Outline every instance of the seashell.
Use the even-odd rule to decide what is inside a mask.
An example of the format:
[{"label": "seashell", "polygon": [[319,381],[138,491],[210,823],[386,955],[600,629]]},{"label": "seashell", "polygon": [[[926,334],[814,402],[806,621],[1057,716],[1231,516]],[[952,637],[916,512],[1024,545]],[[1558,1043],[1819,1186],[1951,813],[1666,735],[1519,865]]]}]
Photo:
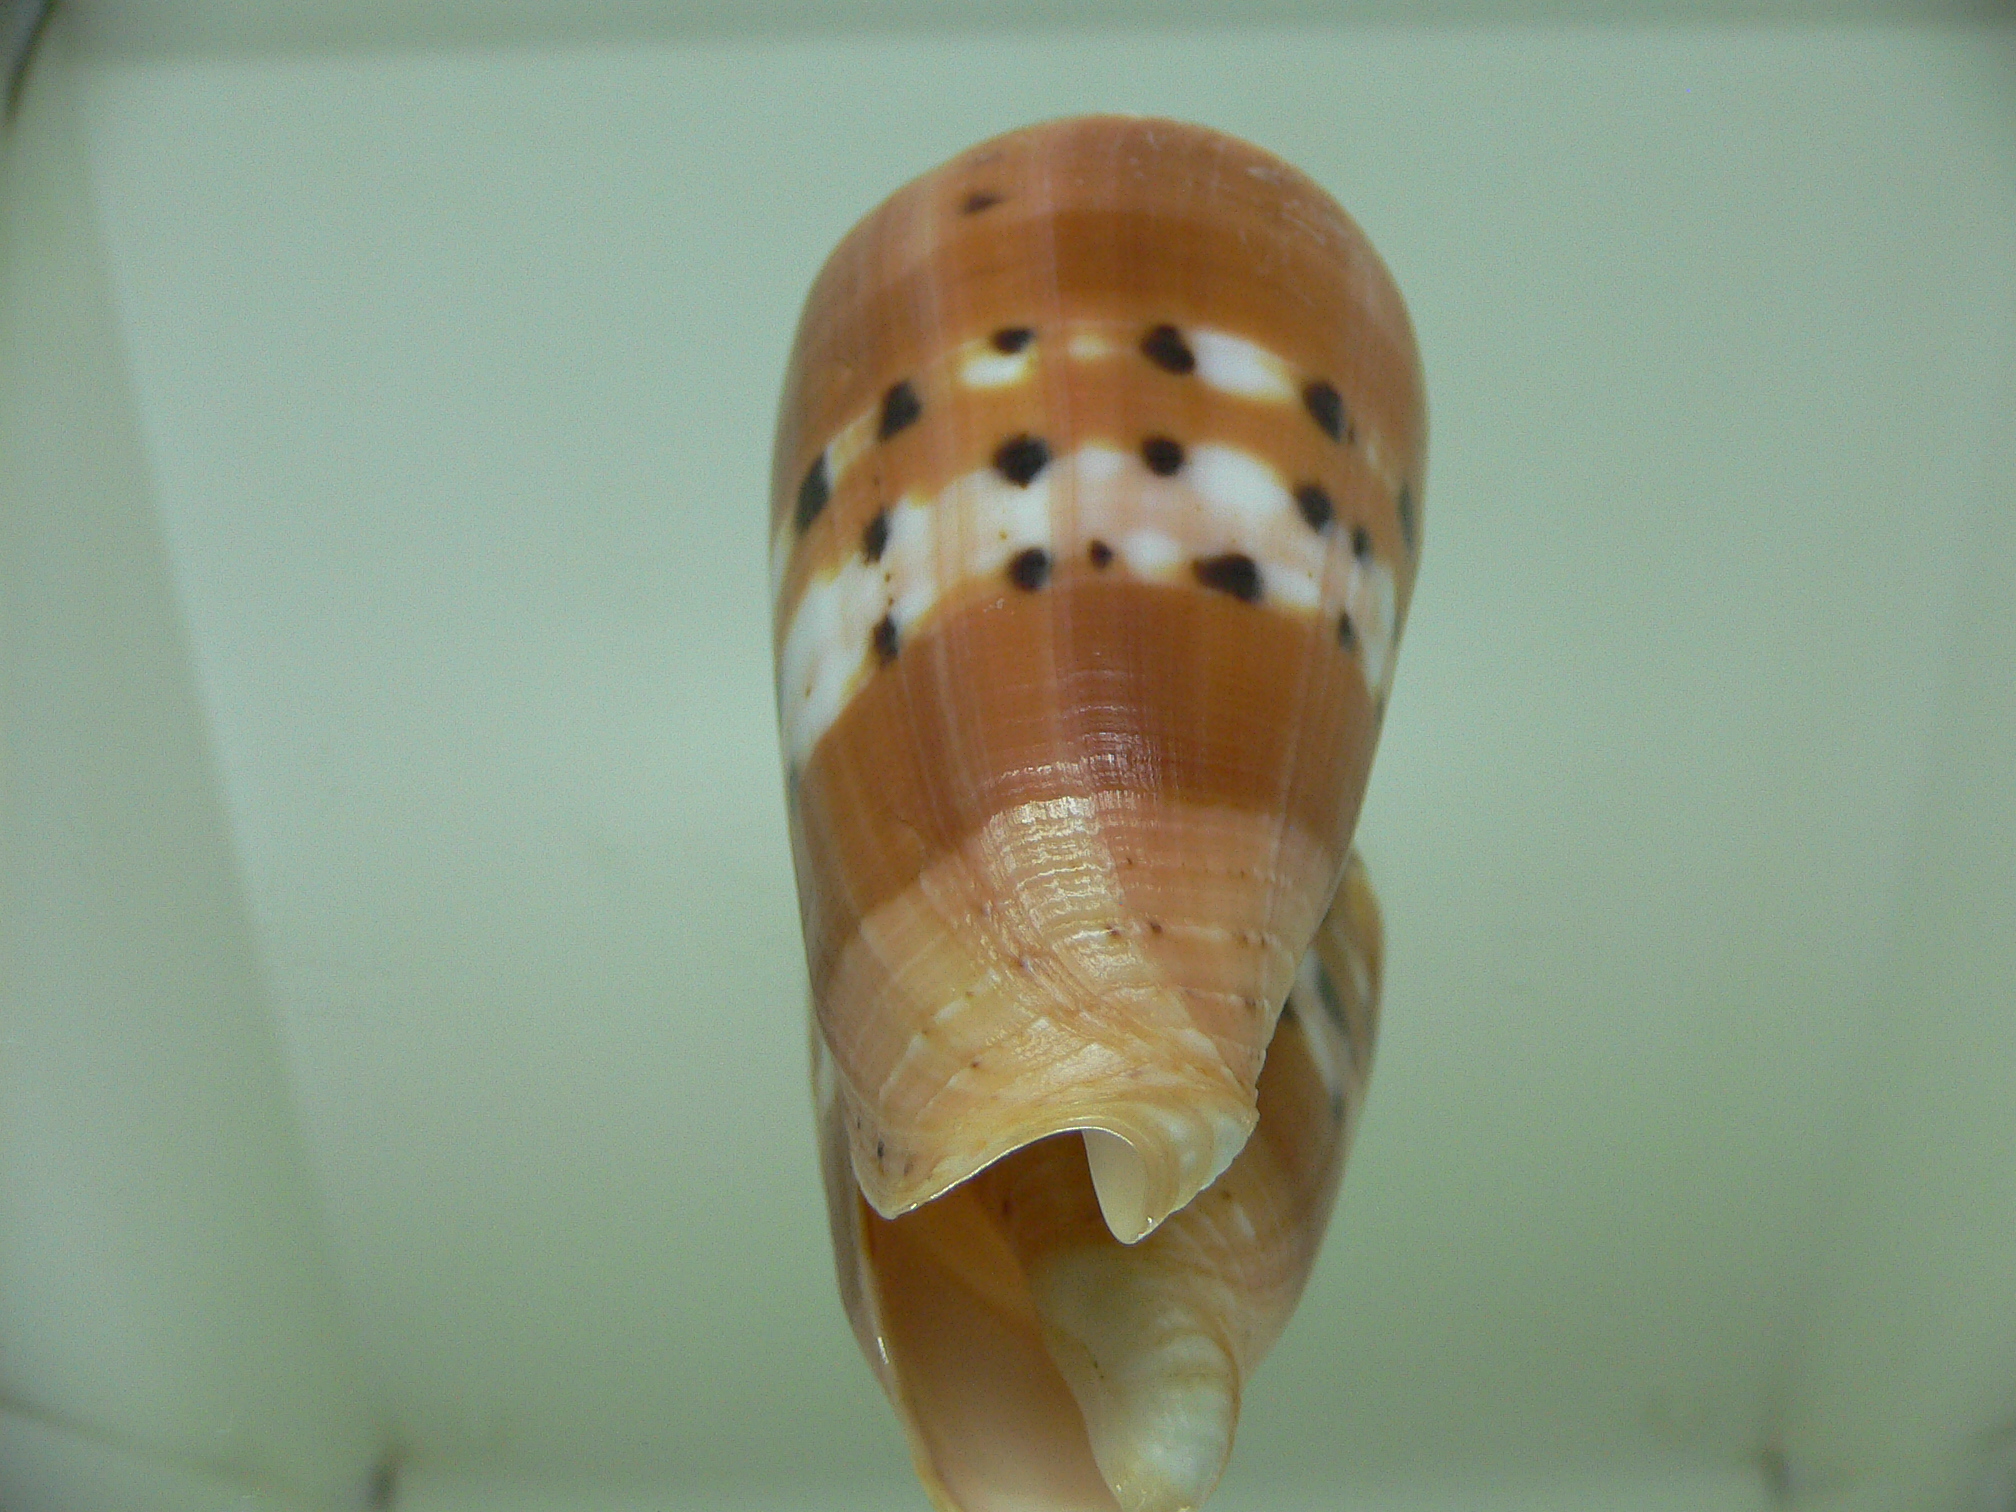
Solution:
[{"label": "seashell", "polygon": [[1401,297],[1363,235],[1313,182],[1243,142],[1168,121],[1096,118],[1041,125],[979,146],[898,192],[845,237],[813,284],[790,361],[776,441],[771,529],[779,714],[813,1007],[815,1078],[843,1292],[863,1345],[908,1424],[922,1475],[942,1506],[1194,1506],[1222,1467],[1241,1382],[1292,1307],[1327,1214],[1370,1044],[1379,951],[1376,905],[1348,853],[1418,560],[1425,421],[1419,361]]}]

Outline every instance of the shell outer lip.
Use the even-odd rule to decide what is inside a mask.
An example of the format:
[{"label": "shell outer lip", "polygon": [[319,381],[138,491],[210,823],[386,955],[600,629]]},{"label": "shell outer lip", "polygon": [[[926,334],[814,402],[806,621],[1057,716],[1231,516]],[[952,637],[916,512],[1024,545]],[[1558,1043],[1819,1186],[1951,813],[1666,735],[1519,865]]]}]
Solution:
[{"label": "shell outer lip", "polygon": [[[1111,1125],[1119,1120],[1094,1116],[1069,1117],[1020,1127],[1013,1136],[969,1159],[941,1163],[923,1180],[891,1184],[859,1137],[850,1141],[852,1179],[870,1208],[885,1219],[896,1219],[944,1195],[1019,1150],[1056,1135],[1079,1134],[1083,1139],[1102,1215],[1110,1232],[1123,1244],[1137,1244],[1217,1179],[1239,1155],[1258,1122],[1257,1106],[1248,1104],[1230,1115],[1207,1119],[1213,1131],[1205,1159],[1188,1161],[1189,1174],[1152,1183],[1149,1162],[1131,1137]],[[844,1086],[839,1094],[847,1103],[857,1100]]]}]

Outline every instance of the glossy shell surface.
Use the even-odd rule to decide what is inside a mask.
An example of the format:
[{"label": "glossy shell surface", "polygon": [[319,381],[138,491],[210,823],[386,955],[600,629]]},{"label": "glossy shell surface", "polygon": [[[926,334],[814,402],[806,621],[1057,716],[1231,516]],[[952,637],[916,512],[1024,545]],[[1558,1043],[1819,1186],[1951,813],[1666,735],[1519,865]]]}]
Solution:
[{"label": "glossy shell surface", "polygon": [[[1284,1027],[1292,987],[1373,1010],[1379,941],[1369,887],[1345,867],[1420,552],[1425,419],[1419,362],[1402,300],[1361,232],[1313,182],[1253,146],[1163,120],[1092,118],[1039,126],[978,146],[897,193],[846,236],[813,285],[791,359],[778,428],[770,525],[780,723],[814,1012],[814,1052],[841,1271],[858,1329],[906,1418],[933,1493],[955,1507],[1193,1505],[1125,1487],[1214,1481],[1223,1454],[1169,1452],[1162,1472],[1124,1468],[1142,1444],[1183,1439],[1098,1395],[1065,1319],[1094,1285],[1144,1288],[1159,1309],[1207,1270],[1220,1293],[1274,1297],[1239,1311],[1203,1303],[1235,1389],[1305,1276],[1328,1204],[1252,1177],[1261,1149],[1301,1172],[1339,1162],[1353,1084],[1289,1093],[1293,1064],[1361,1067],[1370,1044],[1326,1049],[1323,1031]],[[1072,1388],[1040,1397],[1074,1423],[1104,1500],[1016,1500],[944,1447],[1016,1440],[924,1422],[892,1361],[936,1335],[928,1326],[899,1348],[882,1330],[920,1295],[945,1301],[973,1288],[1040,1324],[1019,1334]],[[1291,1265],[1278,1244],[1184,1269],[1213,1201],[1236,1189],[1230,1213],[1295,1212],[1308,1232]],[[1339,945],[1328,977],[1310,950],[1326,917]],[[953,1284],[919,1258],[957,1252]],[[1176,1379],[1166,1358],[1141,1380]]]}]

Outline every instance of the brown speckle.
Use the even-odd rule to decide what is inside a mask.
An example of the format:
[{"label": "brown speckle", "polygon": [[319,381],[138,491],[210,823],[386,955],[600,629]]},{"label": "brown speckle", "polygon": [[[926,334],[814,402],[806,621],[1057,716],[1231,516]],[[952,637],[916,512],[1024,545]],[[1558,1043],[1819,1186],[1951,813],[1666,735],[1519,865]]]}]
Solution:
[{"label": "brown speckle", "polygon": [[1002,328],[992,333],[991,344],[1001,354],[1012,355],[1025,349],[1035,339],[1035,331],[1031,327],[1020,326]]},{"label": "brown speckle", "polygon": [[1351,430],[1341,397],[1335,387],[1326,380],[1317,379],[1304,386],[1302,397],[1305,408],[1318,426],[1333,440],[1352,440]]},{"label": "brown speckle", "polygon": [[1197,560],[1193,564],[1194,575],[1200,584],[1248,603],[1257,602],[1261,596],[1261,582],[1258,567],[1251,556],[1235,552]]},{"label": "brown speckle", "polygon": [[1024,488],[1041,473],[1050,459],[1049,448],[1043,440],[1025,433],[1009,438],[998,447],[993,458],[993,465],[1006,480]]},{"label": "brown speckle", "polygon": [[1152,474],[1162,477],[1172,476],[1181,469],[1185,456],[1183,447],[1171,437],[1158,435],[1149,437],[1142,442],[1141,453],[1144,463]]},{"label": "brown speckle", "polygon": [[879,663],[885,666],[893,661],[899,652],[899,639],[896,626],[891,615],[886,613],[877,622],[872,631],[872,647]]},{"label": "brown speckle", "polygon": [[1191,374],[1195,368],[1195,357],[1179,330],[1174,325],[1162,324],[1150,329],[1143,338],[1140,349],[1147,359],[1164,370],[1179,375]]},{"label": "brown speckle", "polygon": [[1048,553],[1039,547],[1031,547],[1020,552],[1010,560],[1007,571],[1010,581],[1025,591],[1035,591],[1043,587],[1049,578],[1051,564]]},{"label": "brown speckle", "polygon": [[866,561],[871,564],[879,561],[888,543],[890,525],[888,508],[876,512],[864,529],[862,540],[862,554]]},{"label": "brown speckle", "polygon": [[827,475],[825,454],[823,449],[808,469],[798,490],[794,514],[795,529],[801,534],[806,531],[824,508],[830,496],[830,483]]},{"label": "brown speckle", "polygon": [[962,214],[972,215],[982,212],[1002,202],[1002,196],[992,191],[982,189],[969,192],[962,202],[960,208]]},{"label": "brown speckle", "polygon": [[912,424],[922,415],[921,402],[915,390],[906,379],[891,386],[884,395],[878,429],[878,439],[887,441]]},{"label": "brown speckle", "polygon": [[1297,487],[1294,496],[1298,511],[1312,530],[1320,531],[1328,525],[1334,514],[1333,504],[1326,490],[1319,483],[1309,482]]},{"label": "brown speckle", "polygon": [[1088,544],[1088,558],[1093,568],[1102,570],[1111,564],[1113,557],[1113,551],[1103,540],[1095,539]]},{"label": "brown speckle", "polygon": [[1373,548],[1370,533],[1361,526],[1352,530],[1352,549],[1354,557],[1361,561],[1371,558]]}]

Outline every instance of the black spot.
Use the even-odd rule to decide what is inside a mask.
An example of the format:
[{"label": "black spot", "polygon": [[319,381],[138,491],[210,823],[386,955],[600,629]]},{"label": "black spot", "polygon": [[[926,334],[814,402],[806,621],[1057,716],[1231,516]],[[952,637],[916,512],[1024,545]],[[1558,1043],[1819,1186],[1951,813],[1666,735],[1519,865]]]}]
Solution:
[{"label": "black spot", "polygon": [[884,395],[878,431],[878,438],[885,442],[916,421],[921,414],[922,405],[914,389],[905,379],[890,387]]},{"label": "black spot", "polygon": [[823,510],[830,496],[830,486],[827,474],[825,452],[821,451],[808,470],[798,490],[794,519],[796,530],[802,534]]},{"label": "black spot", "polygon": [[1148,927],[1151,933],[1160,936],[1163,932],[1163,926],[1159,921],[1150,919],[1148,922]]},{"label": "black spot", "polygon": [[1177,441],[1165,436],[1151,436],[1142,443],[1141,454],[1145,464],[1153,474],[1164,477],[1171,476],[1182,467],[1185,455],[1183,447]]},{"label": "black spot", "polygon": [[999,352],[1010,355],[1020,352],[1032,342],[1036,334],[1031,327],[1005,327],[994,332],[991,338],[991,344]]},{"label": "black spot", "polygon": [[879,561],[887,546],[890,527],[888,510],[884,508],[876,513],[864,528],[862,540],[862,552],[866,561],[872,564]]},{"label": "black spot", "polygon": [[872,630],[872,647],[880,664],[886,665],[896,658],[899,648],[899,639],[896,626],[891,615],[885,613]]},{"label": "black spot", "polygon": [[1161,324],[1148,331],[1141,342],[1141,352],[1156,365],[1174,374],[1189,374],[1195,370],[1195,358],[1180,332],[1173,325]]},{"label": "black spot", "polygon": [[1113,560],[1113,551],[1103,540],[1095,539],[1088,544],[1088,557],[1091,564],[1095,569],[1105,569]]},{"label": "black spot", "polygon": [[1311,529],[1321,531],[1333,518],[1334,511],[1332,502],[1326,490],[1316,483],[1310,482],[1296,487],[1294,498],[1299,511]]},{"label": "black spot", "polygon": [[1400,487],[1396,502],[1404,542],[1410,553],[1415,549],[1416,542],[1417,520],[1415,500],[1410,487],[1404,483]]},{"label": "black spot", "polygon": [[1051,565],[1048,553],[1040,547],[1030,547],[1018,553],[1008,564],[1008,576],[1017,587],[1027,591],[1034,591],[1043,587],[1049,577]]},{"label": "black spot", "polygon": [[1356,644],[1356,632],[1350,615],[1347,611],[1340,614],[1337,634],[1340,645],[1348,649]]},{"label": "black spot", "polygon": [[1304,386],[1302,396],[1305,407],[1317,425],[1333,440],[1342,440],[1346,438],[1348,426],[1341,397],[1338,392],[1328,381],[1317,379]]},{"label": "black spot", "polygon": [[884,1141],[878,1137],[876,1148],[876,1156],[878,1163],[882,1162],[885,1158],[885,1148]]},{"label": "black spot", "polygon": [[1369,532],[1362,527],[1353,527],[1351,542],[1354,557],[1361,561],[1367,560],[1371,557],[1373,548]]},{"label": "black spot", "polygon": [[1257,565],[1251,557],[1243,553],[1229,553],[1197,560],[1192,566],[1198,582],[1204,586],[1226,593],[1247,603],[1257,602],[1261,595],[1261,583]]},{"label": "black spot", "polygon": [[1025,487],[1040,474],[1050,459],[1049,447],[1040,439],[1024,433],[1003,442],[994,455],[993,465],[1009,482]]},{"label": "black spot", "polygon": [[961,205],[961,212],[969,215],[984,211],[1002,202],[1002,196],[989,190],[974,190],[967,195]]}]

